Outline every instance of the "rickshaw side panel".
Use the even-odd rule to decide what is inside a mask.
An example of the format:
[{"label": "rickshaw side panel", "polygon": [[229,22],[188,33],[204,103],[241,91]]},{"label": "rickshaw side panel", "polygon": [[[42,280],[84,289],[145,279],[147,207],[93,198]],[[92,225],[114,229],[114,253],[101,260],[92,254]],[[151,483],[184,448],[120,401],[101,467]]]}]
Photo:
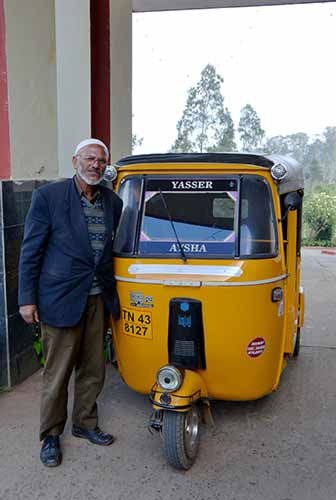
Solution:
[{"label": "rickshaw side panel", "polygon": [[206,356],[208,367],[203,376],[211,398],[231,400],[250,400],[259,398],[271,392],[278,384],[283,362],[283,305],[271,302],[273,284],[224,288],[224,290],[214,290],[208,291],[212,296],[207,307],[204,320],[205,324],[205,334]]},{"label": "rickshaw side panel", "polygon": [[[300,311],[300,286],[301,262],[300,247],[298,250],[297,239],[297,235],[298,215],[296,211],[292,211],[288,213],[287,224],[287,240],[286,265],[288,276],[286,287],[287,304],[285,318],[285,352],[290,355],[292,355],[294,350],[295,342],[298,329],[301,325],[299,323],[303,324],[303,318],[304,310]],[[299,319],[299,314],[302,315],[302,319]]]}]

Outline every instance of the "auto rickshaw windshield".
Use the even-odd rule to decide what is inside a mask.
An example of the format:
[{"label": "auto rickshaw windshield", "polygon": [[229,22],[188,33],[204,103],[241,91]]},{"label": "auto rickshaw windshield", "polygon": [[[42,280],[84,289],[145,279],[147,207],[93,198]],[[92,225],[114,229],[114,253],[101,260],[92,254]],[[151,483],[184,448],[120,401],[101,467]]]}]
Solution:
[{"label": "auto rickshaw windshield", "polygon": [[142,255],[168,255],[178,257],[182,252],[189,257],[206,258],[219,255],[229,258],[240,256],[274,256],[277,252],[277,235],[271,191],[267,182],[262,176],[252,175],[236,176],[198,177],[189,178],[180,176],[168,177],[147,177],[143,180],[139,176],[127,177],[118,194],[123,198],[124,206],[120,227],[115,242],[115,252],[120,253],[134,253]]}]

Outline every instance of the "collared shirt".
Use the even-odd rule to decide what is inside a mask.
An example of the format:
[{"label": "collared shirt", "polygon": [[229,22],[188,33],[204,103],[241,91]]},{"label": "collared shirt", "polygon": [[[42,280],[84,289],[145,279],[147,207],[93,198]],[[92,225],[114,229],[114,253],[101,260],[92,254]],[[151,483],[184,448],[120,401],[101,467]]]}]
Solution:
[{"label": "collared shirt", "polygon": [[[95,264],[98,263],[102,255],[104,249],[106,238],[106,227],[103,203],[101,193],[98,186],[93,198],[89,201],[86,197],[75,175],[75,183],[79,191],[82,208],[87,225],[89,238],[94,258]],[[89,294],[92,295],[98,294],[102,291],[98,283],[96,276],[94,276],[93,282]]]}]

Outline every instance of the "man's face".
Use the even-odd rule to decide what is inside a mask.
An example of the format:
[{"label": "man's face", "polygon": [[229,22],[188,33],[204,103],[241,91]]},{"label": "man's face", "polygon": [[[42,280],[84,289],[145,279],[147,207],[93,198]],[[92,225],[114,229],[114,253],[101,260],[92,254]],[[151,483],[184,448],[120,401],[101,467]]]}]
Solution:
[{"label": "man's face", "polygon": [[77,155],[73,157],[73,165],[79,178],[88,185],[96,185],[100,183],[103,178],[107,164],[107,157],[103,147],[96,145],[89,145],[84,147],[79,151]]}]

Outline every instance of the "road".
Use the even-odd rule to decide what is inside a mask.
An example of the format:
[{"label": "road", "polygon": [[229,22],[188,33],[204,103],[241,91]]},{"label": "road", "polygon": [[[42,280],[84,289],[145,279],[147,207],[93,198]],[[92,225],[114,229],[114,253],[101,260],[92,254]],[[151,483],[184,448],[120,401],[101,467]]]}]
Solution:
[{"label": "road", "polygon": [[290,360],[283,374],[278,391],[256,402],[242,403],[217,402],[212,404],[215,427],[203,427],[198,459],[191,470],[186,472],[175,471],[165,463],[159,435],[152,436],[146,429],[151,409],[147,397],[135,393],[122,383],[116,371],[109,366],[106,384],[99,403],[102,428],[113,432],[118,438],[111,447],[101,448],[71,437],[69,423],[62,439],[64,456],[62,466],[48,470],[39,462],[39,445],[37,441],[41,371],[7,394],[0,394],[0,500],[134,500],[157,500],[161,499],[188,500],[333,500],[336,495],[336,336],[335,332],[336,318],[336,255],[323,255],[319,249],[305,249],[303,253],[302,278],[306,296],[306,319],[303,335],[301,353],[297,360]]}]

